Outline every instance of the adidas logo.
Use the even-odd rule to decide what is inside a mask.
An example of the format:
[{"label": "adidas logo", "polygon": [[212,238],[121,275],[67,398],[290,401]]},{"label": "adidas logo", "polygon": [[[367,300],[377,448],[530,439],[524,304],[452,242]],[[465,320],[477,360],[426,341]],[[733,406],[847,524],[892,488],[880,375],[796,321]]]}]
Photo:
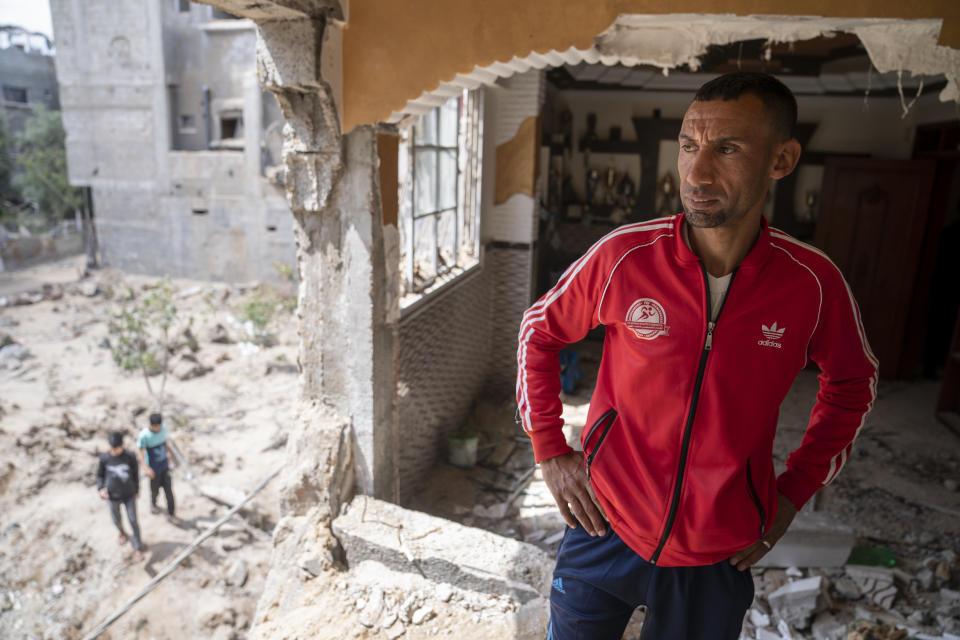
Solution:
[{"label": "adidas logo", "polygon": [[562,577],[558,577],[553,580],[552,585],[553,589],[565,594],[565,590],[563,584]]},{"label": "adidas logo", "polygon": [[778,328],[777,324],[775,321],[770,327],[761,323],[761,331],[766,340],[758,340],[758,345],[776,348],[782,348],[782,346],[779,342],[785,332],[785,328]]},{"label": "adidas logo", "polygon": [[785,331],[785,328],[778,328],[776,321],[769,327],[762,324],[762,332],[765,337],[770,340],[779,340],[783,335]]}]

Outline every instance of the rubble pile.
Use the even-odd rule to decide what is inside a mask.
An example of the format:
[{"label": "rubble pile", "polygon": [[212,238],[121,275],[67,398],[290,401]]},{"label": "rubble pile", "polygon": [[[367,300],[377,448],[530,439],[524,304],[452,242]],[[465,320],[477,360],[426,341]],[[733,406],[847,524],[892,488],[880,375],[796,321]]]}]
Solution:
[{"label": "rubble pile", "polygon": [[[950,640],[960,637],[960,591],[955,590],[960,574],[960,564],[954,550],[945,550],[928,558],[910,569],[855,565],[829,569],[753,569],[756,587],[755,601],[746,618],[742,637],[760,640],[791,639],[839,640],[895,637]],[[931,579],[931,567],[939,567],[941,578]]]}]

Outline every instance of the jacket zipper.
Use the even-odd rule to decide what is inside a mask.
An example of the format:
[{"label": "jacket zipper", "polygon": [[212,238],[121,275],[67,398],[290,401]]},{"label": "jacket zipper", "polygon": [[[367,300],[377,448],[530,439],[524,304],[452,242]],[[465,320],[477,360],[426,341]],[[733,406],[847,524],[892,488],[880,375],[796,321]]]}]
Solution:
[{"label": "jacket zipper", "polygon": [[584,442],[585,447],[588,444],[594,432],[604,421],[609,420],[597,441],[596,445],[591,453],[586,456],[585,461],[586,471],[588,479],[590,478],[592,462],[608,432],[612,426],[617,416],[616,410],[611,408],[604,413],[595,423],[590,429]]},{"label": "jacket zipper", "polygon": [[765,519],[766,517],[764,508],[755,488],[752,478],[750,463],[749,458],[746,463],[746,467],[748,486],[752,499],[758,511],[760,518],[760,527],[759,529],[761,539],[764,535]]},{"label": "jacket zipper", "polygon": [[700,264],[704,283],[707,321],[706,335],[703,348],[699,362],[692,398],[690,411],[684,429],[680,458],[678,465],[677,477],[666,524],[658,545],[650,560],[650,564],[656,564],[671,532],[678,510],[692,430],[708,356],[712,348],[712,341],[714,329],[719,318],[736,274],[736,268],[733,272],[726,293],[721,301],[716,320],[711,320],[712,313],[710,291],[705,267],[701,259]]}]

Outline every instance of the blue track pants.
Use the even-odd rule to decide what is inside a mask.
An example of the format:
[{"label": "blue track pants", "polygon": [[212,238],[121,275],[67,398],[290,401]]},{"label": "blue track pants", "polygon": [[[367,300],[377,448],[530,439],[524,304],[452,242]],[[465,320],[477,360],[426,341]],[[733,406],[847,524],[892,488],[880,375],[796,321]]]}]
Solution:
[{"label": "blue track pants", "polygon": [[551,612],[548,640],[619,640],[634,610],[641,605],[647,607],[642,636],[645,640],[738,640],[744,616],[754,597],[753,577],[749,569],[741,572],[724,560],[713,565],[690,567],[661,567],[650,564],[630,549],[608,525],[606,536],[593,538],[581,527],[567,530],[559,549],[551,593]]}]

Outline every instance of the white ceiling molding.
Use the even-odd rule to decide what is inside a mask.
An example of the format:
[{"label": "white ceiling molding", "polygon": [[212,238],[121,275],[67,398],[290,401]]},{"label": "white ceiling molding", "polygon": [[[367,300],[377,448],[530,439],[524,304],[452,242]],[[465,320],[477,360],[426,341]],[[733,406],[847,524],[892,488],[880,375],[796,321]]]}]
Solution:
[{"label": "white ceiling molding", "polygon": [[[582,50],[571,47],[564,51],[533,52],[525,57],[474,68],[470,73],[458,74],[451,80],[407,103],[401,111],[392,113],[388,122],[395,123],[424,113],[460,90],[496,85],[497,80],[533,69],[566,66],[575,79],[606,82],[636,89],[689,91],[697,88],[715,74],[668,74],[669,70],[684,65],[695,71],[709,46],[761,38],[773,43],[800,41],[837,33],[854,33],[861,39],[873,64],[880,73],[854,72],[825,74],[818,77],[782,74],[777,76],[799,94],[822,94],[830,92],[898,87],[905,88],[917,88],[925,76],[936,76],[948,82],[939,95],[941,101],[954,100],[960,102],[960,51],[936,44],[943,21],[939,19],[908,20],[861,18],[828,18],[804,16],[738,16],[730,14],[686,14],[646,15],[624,14],[595,39],[595,46]],[[662,74],[645,69],[623,69],[642,65],[660,67]]]}]

